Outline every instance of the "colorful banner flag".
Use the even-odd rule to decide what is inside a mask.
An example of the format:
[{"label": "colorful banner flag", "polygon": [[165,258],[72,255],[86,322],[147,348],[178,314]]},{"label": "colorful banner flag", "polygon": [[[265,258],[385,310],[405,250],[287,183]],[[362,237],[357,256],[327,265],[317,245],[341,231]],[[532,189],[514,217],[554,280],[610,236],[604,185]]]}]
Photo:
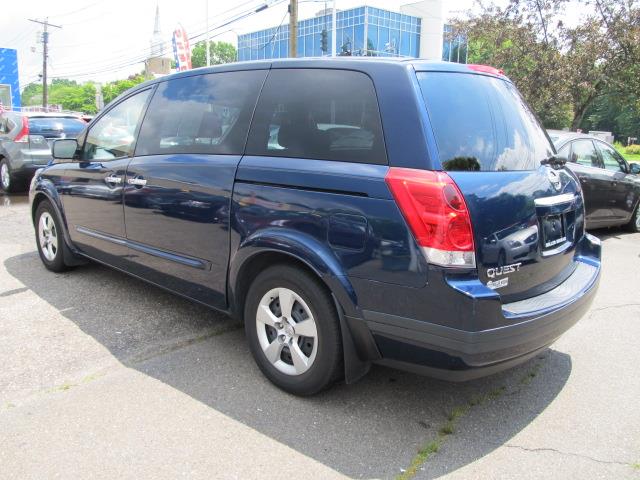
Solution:
[{"label": "colorful banner flag", "polygon": [[189,70],[192,68],[191,57],[191,53],[189,39],[184,28],[179,23],[173,33],[172,42],[175,62],[177,71]]}]

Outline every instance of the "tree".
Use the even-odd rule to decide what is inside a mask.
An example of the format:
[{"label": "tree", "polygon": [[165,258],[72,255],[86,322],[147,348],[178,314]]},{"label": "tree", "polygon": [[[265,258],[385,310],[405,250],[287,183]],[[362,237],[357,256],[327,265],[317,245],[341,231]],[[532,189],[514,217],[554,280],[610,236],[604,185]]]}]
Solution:
[{"label": "tree", "polygon": [[105,106],[106,105],[122,93],[131,88],[147,80],[147,78],[142,74],[136,74],[128,77],[127,79],[110,82],[102,87],[102,93]]},{"label": "tree", "polygon": [[[237,58],[237,50],[233,45],[227,42],[222,42],[210,41],[210,64],[215,65],[235,62]],[[191,61],[194,68],[206,66],[206,41],[199,41],[193,48]]]},{"label": "tree", "polygon": [[[55,105],[61,105],[64,110],[68,110],[93,114],[97,111],[95,104],[95,97],[96,91],[95,87],[92,83],[80,84],[73,80],[63,79],[53,79],[49,88],[49,103]],[[33,83],[26,86],[22,94],[22,104],[25,106],[38,106],[42,105],[42,84]]]}]

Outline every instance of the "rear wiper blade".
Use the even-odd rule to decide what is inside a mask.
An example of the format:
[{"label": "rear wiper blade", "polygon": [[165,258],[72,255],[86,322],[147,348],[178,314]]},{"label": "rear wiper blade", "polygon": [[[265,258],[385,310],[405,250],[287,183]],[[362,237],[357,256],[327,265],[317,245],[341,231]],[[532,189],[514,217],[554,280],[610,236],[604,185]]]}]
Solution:
[{"label": "rear wiper blade", "polygon": [[541,166],[542,165],[548,165],[554,168],[562,168],[567,162],[567,158],[562,156],[557,155],[553,155],[540,161]]}]

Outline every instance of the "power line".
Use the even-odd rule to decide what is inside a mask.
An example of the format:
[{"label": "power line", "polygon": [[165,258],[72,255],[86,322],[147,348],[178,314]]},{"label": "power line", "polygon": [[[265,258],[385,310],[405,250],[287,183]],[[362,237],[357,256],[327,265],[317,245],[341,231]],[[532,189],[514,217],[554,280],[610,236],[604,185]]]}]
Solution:
[{"label": "power line", "polygon": [[[68,66],[74,71],[73,65],[77,65],[82,68],[84,72],[86,66],[90,65],[94,65],[99,68],[112,62],[118,63],[123,61],[127,62],[140,57],[140,61],[147,59],[150,47],[146,47],[142,50],[137,50],[138,53],[123,60],[121,55],[115,55],[91,62],[88,62],[84,60],[76,60],[68,62],[57,63],[57,67],[64,66]],[[251,0],[222,12],[217,15],[223,15],[238,9],[243,6],[253,3],[255,4],[255,0]],[[236,17],[232,17],[232,21],[236,21],[242,18],[237,18],[248,13],[255,13],[255,9],[250,10],[239,13]],[[170,49],[172,41],[171,40],[162,41],[162,45]],[[215,31],[225,26],[227,24],[221,24],[210,29],[210,31]],[[206,30],[201,33],[190,37],[190,40],[197,38],[205,34]],[[130,48],[116,50],[116,52],[131,52]],[[190,29],[196,24],[190,25],[186,26]],[[202,21],[196,25],[202,25]],[[282,2],[278,2],[273,4],[275,5]]]},{"label": "power line", "polygon": [[64,13],[52,15],[50,16],[56,19],[67,16],[73,15],[80,12],[84,11],[97,5],[103,2],[100,0],[93,3],[72,11]]},{"label": "power line", "polygon": [[[86,72],[86,69],[79,70],[74,73],[73,69],[70,73],[56,75],[60,77],[82,77],[124,68],[141,63],[149,57],[145,48],[145,53],[142,55],[139,54],[136,56],[110,63],[95,66],[98,69],[91,72]],[[235,17],[211,29],[215,31],[236,22],[258,13],[264,9],[257,8],[240,13]],[[207,32],[203,32],[190,36],[188,40],[195,40],[205,35]],[[275,6],[287,0],[280,0],[268,5],[271,6]],[[227,32],[223,32],[215,36],[217,36]],[[170,42],[163,42],[164,45]]]}]

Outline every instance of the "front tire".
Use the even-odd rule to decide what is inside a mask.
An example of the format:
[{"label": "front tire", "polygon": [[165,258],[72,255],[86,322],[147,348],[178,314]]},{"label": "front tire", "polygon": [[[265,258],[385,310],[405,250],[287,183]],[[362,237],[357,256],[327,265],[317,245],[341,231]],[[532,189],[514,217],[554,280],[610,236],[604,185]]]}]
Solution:
[{"label": "front tire", "polygon": [[635,209],[629,222],[626,226],[628,230],[635,233],[640,232],[640,201],[639,201]]},{"label": "front tire", "polygon": [[7,193],[14,193],[19,189],[20,185],[17,184],[17,180],[12,173],[11,168],[9,162],[5,157],[0,162],[0,189]]},{"label": "front tire", "polygon": [[64,260],[64,250],[63,245],[64,239],[60,222],[53,207],[49,202],[45,200],[40,203],[37,208],[35,218],[36,240],[39,255],[44,266],[49,270],[55,272],[61,272],[67,270],[68,268]]},{"label": "front tire", "polygon": [[315,394],[331,386],[342,374],[342,346],[338,315],[332,297],[318,280],[308,273],[296,267],[287,265],[278,265],[269,268],[257,276],[248,291],[244,310],[245,328],[250,349],[255,360],[263,374],[278,387],[292,394],[306,396]]}]

